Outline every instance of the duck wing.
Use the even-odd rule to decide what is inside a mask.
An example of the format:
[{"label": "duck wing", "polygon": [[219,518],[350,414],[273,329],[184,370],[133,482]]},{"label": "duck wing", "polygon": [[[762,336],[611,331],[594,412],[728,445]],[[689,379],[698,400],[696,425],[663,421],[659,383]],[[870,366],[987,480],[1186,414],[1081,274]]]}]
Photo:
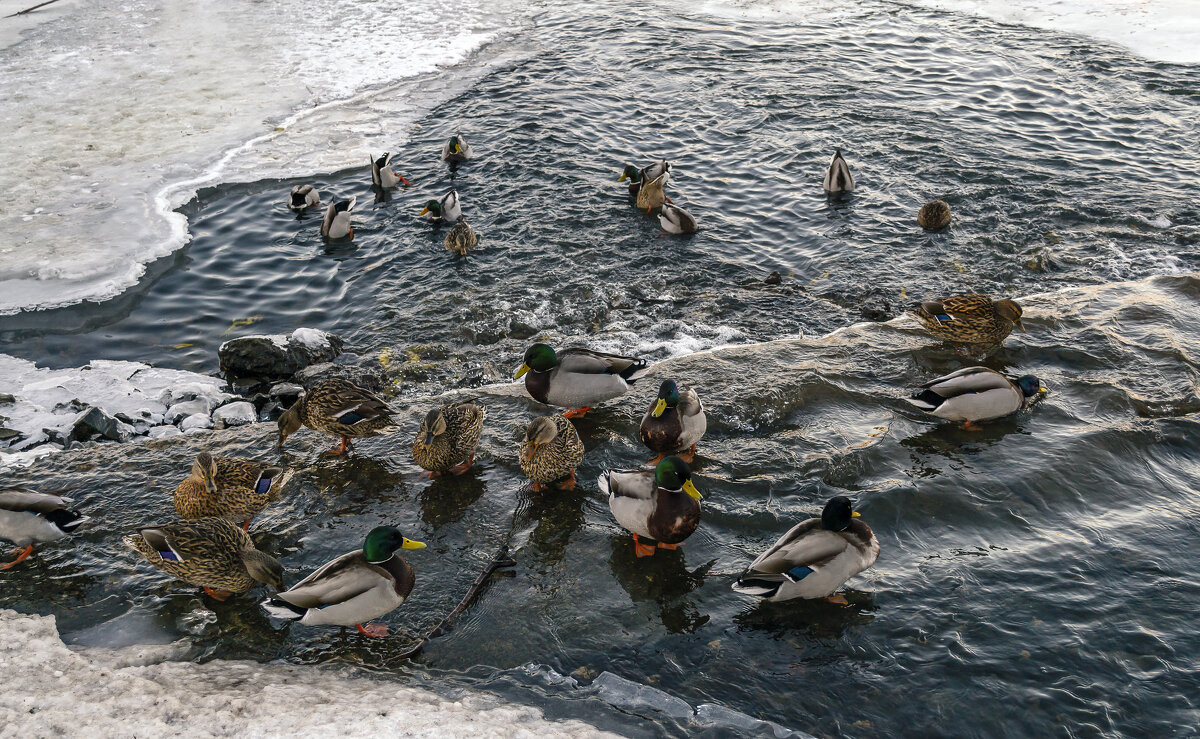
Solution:
[{"label": "duck wing", "polygon": [[66,509],[73,499],[39,492],[17,487],[13,487],[0,490],[0,510],[31,513],[41,515],[52,513],[53,511]]},{"label": "duck wing", "polygon": [[391,586],[394,580],[386,570],[367,561],[360,549],[342,555],[327,563],[288,590],[276,594],[275,597],[302,608],[314,608],[344,602],[382,585]]},{"label": "duck wing", "polygon": [[564,372],[580,374],[612,374],[619,375],[628,382],[632,382],[644,375],[650,366],[649,360],[601,352],[583,348],[570,348],[559,352],[560,363],[558,369]]}]

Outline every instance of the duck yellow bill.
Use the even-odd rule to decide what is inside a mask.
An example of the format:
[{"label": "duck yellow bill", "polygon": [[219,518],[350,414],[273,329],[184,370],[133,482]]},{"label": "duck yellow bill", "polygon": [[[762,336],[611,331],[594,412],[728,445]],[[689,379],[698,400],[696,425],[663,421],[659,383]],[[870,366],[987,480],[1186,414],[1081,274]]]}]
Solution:
[{"label": "duck yellow bill", "polygon": [[457,153],[461,153],[462,149],[460,145],[456,142],[455,141],[454,147],[454,151]]},{"label": "duck yellow bill", "polygon": [[686,493],[697,501],[702,500],[702,496],[695,487],[691,480],[684,481],[683,489]]},{"label": "duck yellow bill", "polygon": [[527,363],[523,363],[517,370],[514,376],[514,379],[520,379],[531,369]]},{"label": "duck yellow bill", "polygon": [[403,538],[402,549],[422,549],[426,548],[426,544],[418,541],[410,540],[406,538]]},{"label": "duck yellow bill", "polygon": [[667,406],[665,400],[660,398],[657,402],[652,412],[652,416],[657,418],[661,416],[665,411]]},{"label": "duck yellow bill", "polygon": [[1048,389],[1045,387],[1039,387],[1039,393],[1044,394],[1048,393]]},{"label": "duck yellow bill", "polygon": [[862,515],[859,512],[855,511],[851,513],[851,517],[854,518],[858,518]]},{"label": "duck yellow bill", "polygon": [[418,216],[422,216],[430,212],[429,208],[425,207],[418,215]]},{"label": "duck yellow bill", "polygon": [[624,173],[619,177],[618,182],[623,182],[629,177]]}]

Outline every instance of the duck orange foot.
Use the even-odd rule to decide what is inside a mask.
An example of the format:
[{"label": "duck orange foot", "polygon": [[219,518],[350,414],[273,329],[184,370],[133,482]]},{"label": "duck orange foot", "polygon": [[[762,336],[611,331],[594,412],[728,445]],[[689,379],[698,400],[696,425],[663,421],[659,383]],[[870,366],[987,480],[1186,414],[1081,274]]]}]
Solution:
[{"label": "duck orange foot", "polygon": [[588,411],[592,410],[592,407],[585,406],[585,407],[575,409],[571,409],[563,413],[564,418],[572,418],[583,417]]},{"label": "duck orange foot", "polygon": [[366,624],[356,624],[356,630],[363,635],[371,637],[386,637],[389,633],[388,626],[381,624],[377,624],[370,623]]},{"label": "duck orange foot", "polygon": [[339,446],[332,447],[324,452],[325,455],[336,456],[344,455],[351,447],[351,440],[347,437],[342,437],[341,442]]},{"label": "duck orange foot", "polygon": [[633,539],[635,546],[635,554],[637,558],[649,557],[654,555],[657,547],[653,544],[644,544],[639,540],[639,536],[637,534],[633,534]]},{"label": "duck orange foot", "polygon": [[222,603],[234,594],[230,591],[214,589],[202,585],[204,591],[212,598]]},{"label": "duck orange foot", "polygon": [[567,491],[574,490],[576,486],[575,470],[572,470],[568,476],[559,480],[555,483],[555,487],[559,490]]},{"label": "duck orange foot", "polygon": [[844,596],[840,594],[834,594],[826,598],[827,601],[833,604],[839,605],[846,606],[850,605]]},{"label": "duck orange foot", "polygon": [[6,564],[0,565],[0,571],[11,569],[22,562],[30,556],[33,551],[33,544],[30,544],[19,552],[17,557],[12,561]]},{"label": "duck orange foot", "polygon": [[448,474],[456,476],[466,473],[472,466],[474,460],[474,456],[473,452],[464,463],[453,467],[447,470]]}]

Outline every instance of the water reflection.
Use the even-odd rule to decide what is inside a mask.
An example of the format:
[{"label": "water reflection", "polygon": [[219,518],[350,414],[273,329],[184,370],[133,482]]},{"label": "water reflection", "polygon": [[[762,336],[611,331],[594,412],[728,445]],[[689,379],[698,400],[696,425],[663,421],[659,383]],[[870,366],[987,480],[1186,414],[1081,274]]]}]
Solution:
[{"label": "water reflection", "polygon": [[612,574],[634,603],[653,602],[659,606],[659,618],[667,630],[674,633],[692,633],[710,621],[710,615],[700,613],[696,607],[686,596],[701,585],[716,559],[690,571],[685,568],[684,546],[677,550],[658,550],[653,557],[637,558],[631,538],[627,534],[612,538],[612,554],[609,563]]},{"label": "water reflection", "polygon": [[445,476],[432,479],[418,494],[422,521],[433,530],[460,520],[469,507],[486,492],[486,483],[476,475],[477,467],[473,467],[464,474],[457,476]]},{"label": "water reflection", "polygon": [[813,639],[841,639],[847,629],[868,624],[874,620],[874,606],[872,593],[846,588],[839,592],[850,604],[845,606],[832,603],[824,599],[800,599],[777,603],[765,601],[759,601],[747,610],[735,616],[733,620],[741,630],[765,631],[777,639],[798,634]]},{"label": "water reflection", "polygon": [[588,496],[577,486],[569,490],[551,489],[535,492],[529,484],[523,491],[525,502],[522,513],[525,517],[535,519],[537,523],[528,540],[542,560],[549,565],[557,564],[563,557],[573,533],[581,529],[585,523],[584,509]]}]

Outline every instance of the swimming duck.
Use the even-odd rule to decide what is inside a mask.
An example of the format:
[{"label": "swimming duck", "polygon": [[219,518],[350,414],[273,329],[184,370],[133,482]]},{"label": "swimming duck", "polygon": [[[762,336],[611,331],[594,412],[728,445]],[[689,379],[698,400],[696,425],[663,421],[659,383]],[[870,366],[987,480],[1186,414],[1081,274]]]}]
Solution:
[{"label": "swimming duck", "polygon": [[860,513],[852,511],[851,501],[842,495],[829,500],[819,518],[812,518],[797,524],[754,560],[732,587],[735,591],[773,601],[824,598],[843,605],[847,604],[844,596],[832,594],[852,577],[872,566],[878,557],[880,546],[870,527],[858,520]]},{"label": "swimming duck", "polygon": [[451,136],[443,147],[441,155],[441,160],[446,162],[457,163],[465,162],[472,157],[472,149],[465,139],[459,132]]},{"label": "swimming duck", "polygon": [[1025,332],[1022,320],[1023,309],[1012,300],[1004,299],[993,302],[988,296],[981,294],[963,294],[938,298],[928,301],[924,301],[909,310],[922,326],[936,337],[955,343],[989,345],[1001,343],[1011,332],[1014,326]]},{"label": "swimming duck", "polygon": [[855,189],[855,183],[852,175],[840,149],[836,149],[823,182],[823,188],[827,193],[832,194],[850,192]]},{"label": "swimming duck", "polygon": [[70,508],[71,498],[38,492],[18,487],[11,487],[0,490],[0,538],[10,541],[22,548],[15,559],[0,566],[0,571],[7,570],[22,562],[32,554],[35,543],[56,541],[73,533],[89,518]]},{"label": "swimming duck", "polygon": [[222,517],[237,522],[242,522],[243,530],[248,530],[250,520],[279,496],[293,474],[290,470],[255,460],[231,457],[213,457],[209,452],[200,452],[194,461],[190,475],[177,486],[174,497],[175,508],[182,518]]},{"label": "swimming duck", "polygon": [[431,200],[427,202],[424,208],[417,216],[424,216],[429,213],[428,219],[430,223],[439,224],[449,222],[455,222],[462,216],[458,195],[455,189],[451,189],[438,200]]},{"label": "swimming duck", "polygon": [[663,230],[672,234],[695,234],[698,229],[696,220],[689,212],[675,205],[668,203],[663,203],[658,217]]},{"label": "swimming duck", "polygon": [[525,386],[531,397],[540,402],[569,409],[564,415],[569,418],[582,416],[595,405],[624,394],[630,385],[646,373],[649,367],[647,360],[600,352],[582,348],[570,348],[558,353],[547,344],[539,343],[527,348],[522,364],[515,373],[515,379],[525,378]]},{"label": "swimming duck", "polygon": [[636,198],[636,204],[638,208],[645,208],[648,214],[653,208],[658,207],[669,201],[664,191],[664,187],[669,180],[669,173],[665,172],[655,178],[643,181]]},{"label": "swimming duck", "polygon": [[519,464],[522,471],[533,483],[533,489],[539,492],[551,483],[560,483],[559,488],[572,489],[575,484],[575,470],[583,460],[585,448],[573,424],[561,415],[550,415],[535,419],[528,427],[524,441],[520,444]]},{"label": "swimming duck", "polygon": [[1048,392],[1037,377],[1025,375],[1013,381],[998,372],[982,366],[976,366],[962,369],[924,384],[919,392],[913,395],[909,402],[928,414],[952,421],[963,421],[966,428],[970,428],[972,423],[1006,416],[1028,406],[1028,399]]},{"label": "swimming duck", "polygon": [[[673,550],[693,533],[699,525],[701,496],[691,481],[691,473],[686,463],[677,456],[669,456],[659,462],[653,471],[642,470],[606,471],[599,479],[600,493],[608,495],[610,508],[617,522],[632,533],[637,557],[652,556],[657,548]],[[658,545],[641,543],[640,537],[655,540]]]},{"label": "swimming duck", "polygon": [[486,415],[485,410],[473,402],[448,403],[429,411],[422,422],[412,446],[413,459],[433,477],[446,473],[457,475],[465,473],[472,465]]},{"label": "swimming duck", "polygon": [[385,152],[383,155],[370,161],[373,181],[374,186],[381,188],[388,189],[396,187],[399,182],[403,182],[405,186],[409,186],[409,182],[390,168],[391,153]]},{"label": "swimming duck", "polygon": [[656,464],[669,454],[682,453],[690,463],[694,458],[696,445],[706,432],[706,418],[703,406],[695,390],[691,388],[680,389],[674,381],[669,379],[662,382],[657,398],[641,420],[640,436],[643,443],[659,455],[649,463]]},{"label": "swimming duck", "polygon": [[320,205],[320,201],[319,192],[311,185],[307,184],[292,186],[288,202],[288,208],[293,211],[299,212],[304,210],[309,207],[316,207]]},{"label": "swimming duck", "polygon": [[626,165],[617,182],[629,181],[628,189],[630,195],[636,197],[643,182],[649,181],[669,172],[671,164],[665,160],[661,160],[639,170],[634,165]]},{"label": "swimming duck", "polygon": [[320,230],[322,236],[331,239],[353,239],[354,232],[351,226],[351,213],[356,203],[356,196],[348,200],[331,202],[326,211]]},{"label": "swimming duck", "polygon": [[410,564],[396,553],[401,549],[423,549],[427,545],[405,538],[395,527],[381,526],[369,532],[361,549],[348,552],[330,561],[289,589],[279,592],[260,604],[273,617],[288,620],[296,620],[305,625],[355,626],[360,633],[374,637],[388,636],[386,625],[366,623],[385,615],[401,605],[413,590],[416,575]]},{"label": "swimming duck", "polygon": [[941,229],[949,225],[951,220],[951,213],[948,204],[939,199],[927,203],[920,209],[917,218],[918,223],[922,228],[933,230]]},{"label": "swimming duck", "polygon": [[464,217],[460,216],[455,225],[445,237],[445,248],[461,256],[466,256],[469,250],[475,248],[478,239],[476,234]]},{"label": "swimming duck", "polygon": [[341,437],[341,445],[326,452],[335,455],[344,454],[350,447],[352,438],[364,438],[392,432],[398,429],[392,416],[393,412],[387,403],[369,391],[344,379],[332,378],[321,382],[303,394],[277,421],[280,433],[279,446],[283,445],[287,437],[305,425],[314,430]]},{"label": "swimming duck", "polygon": [[139,553],[152,565],[175,578],[200,587],[215,600],[222,601],[231,595],[243,593],[259,582],[280,590],[284,587],[282,566],[275,558],[255,548],[250,536],[239,527],[223,518],[201,518],[139,529],[137,533],[125,536],[124,543]]}]

